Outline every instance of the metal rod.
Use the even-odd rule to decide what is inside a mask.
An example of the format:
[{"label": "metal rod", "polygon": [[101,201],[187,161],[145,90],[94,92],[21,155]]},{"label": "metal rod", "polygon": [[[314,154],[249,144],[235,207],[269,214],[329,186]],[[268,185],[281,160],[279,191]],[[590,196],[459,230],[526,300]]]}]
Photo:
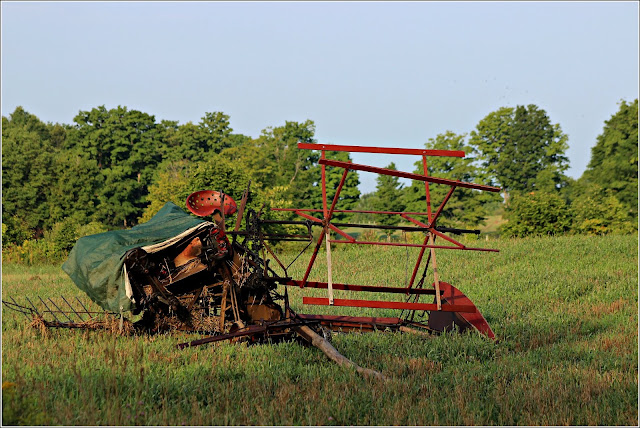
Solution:
[{"label": "metal rod", "polygon": [[48,298],[49,302],[69,320],[69,322],[74,323],[74,321],[70,318],[66,312],[62,311],[60,307],[50,298]]},{"label": "metal rod", "polygon": [[63,300],[70,308],[83,323],[84,321],[84,320],[82,316],[74,309],[66,299],[64,296],[61,296],[61,297]]},{"label": "metal rod", "polygon": [[[9,297],[13,302],[13,304],[19,308],[23,307],[17,303],[12,296],[9,296]],[[24,315],[26,316],[24,317],[30,318],[26,311],[18,311],[21,313]],[[30,312],[31,312],[31,309],[27,308]]]},{"label": "metal rod", "polygon": [[[431,221],[431,206],[430,191],[429,182],[425,181],[424,183],[425,187],[426,203],[428,216],[428,220]],[[424,176],[428,176],[427,158],[426,155],[422,155],[423,163],[423,172]]]},{"label": "metal rod", "polygon": [[444,246],[432,245],[400,243],[386,242],[358,241],[333,240],[332,239],[331,243],[350,244],[370,245],[391,246],[425,248],[447,249],[456,250],[480,251],[493,252],[499,252],[500,250],[496,249],[465,247],[461,248],[461,247]]},{"label": "metal rod", "polygon": [[[333,283],[333,288],[338,290],[370,292],[387,293],[406,293],[420,295],[435,295],[435,289],[412,289],[408,291],[403,287],[374,286],[347,284]],[[327,282],[308,281],[305,287],[308,288],[327,288]],[[281,284],[288,286],[299,286],[301,281],[290,279],[280,281]]]},{"label": "metal rod", "polygon": [[36,307],[27,296],[25,296],[26,300],[30,303],[34,310],[37,315],[41,317],[41,316]]},{"label": "metal rod", "polygon": [[431,228],[431,227],[435,226],[437,219],[441,213],[456,187],[457,186],[452,186],[442,202],[438,208],[438,209],[434,215],[431,219],[429,223],[429,227]]},{"label": "metal rod", "polygon": [[340,161],[328,160],[319,159],[320,165],[325,165],[375,173],[420,181],[426,181],[438,184],[443,184],[451,186],[482,190],[496,192],[500,192],[501,188],[490,186],[463,182],[458,180],[454,180],[432,177],[426,177],[420,174],[410,173],[383,168]]},{"label": "metal rod", "polygon": [[[388,309],[400,309],[427,310],[431,311],[436,310],[440,310],[446,312],[459,312],[472,313],[478,311],[474,305],[458,305],[446,304],[441,306],[441,309],[437,309],[437,304],[414,303],[400,302],[378,301],[363,300],[343,299],[334,299],[334,306],[353,307],[381,308]],[[328,299],[319,297],[303,297],[303,304],[328,306]]]},{"label": "metal rod", "polygon": [[38,296],[38,297],[48,311],[53,316],[56,321],[62,324],[62,323],[50,309],[46,303],[44,302],[40,296]]},{"label": "metal rod", "polygon": [[299,149],[323,150],[346,152],[379,153],[388,154],[417,155],[459,157],[465,157],[465,151],[441,150],[419,149],[394,148],[388,147],[353,146],[349,145],[317,144],[315,143],[300,143],[299,141],[298,146]]}]

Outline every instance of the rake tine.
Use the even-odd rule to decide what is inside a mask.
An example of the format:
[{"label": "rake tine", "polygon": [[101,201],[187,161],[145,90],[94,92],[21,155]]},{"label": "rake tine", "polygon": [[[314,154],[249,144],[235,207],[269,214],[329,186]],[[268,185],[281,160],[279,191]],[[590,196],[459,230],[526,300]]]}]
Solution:
[{"label": "rake tine", "polygon": [[[18,305],[14,298],[12,296],[8,297],[12,300],[14,305],[20,308],[24,308],[22,306]],[[21,313],[25,315],[25,317],[29,318],[29,315],[27,315],[27,312],[23,310],[17,310]],[[28,310],[31,312],[31,309]]]},{"label": "rake tine", "polygon": [[29,303],[30,303],[34,310],[37,316],[42,317],[40,313],[38,311],[36,307],[31,301],[28,297],[25,296],[25,297]]},{"label": "rake tine", "polygon": [[78,298],[79,297],[75,297],[75,298],[85,311],[86,314],[88,315],[89,319],[92,319],[93,317],[89,312],[88,310]]},{"label": "rake tine", "polygon": [[65,302],[76,315],[81,320],[79,321],[84,322],[84,320],[81,316],[69,303],[64,296],[61,296],[61,297]]},{"label": "rake tine", "polygon": [[67,314],[66,312],[62,311],[54,301],[50,298],[48,298],[48,299],[53,306],[63,315],[69,320],[69,322],[73,324],[74,322]]},{"label": "rake tine", "polygon": [[48,311],[54,318],[58,323],[62,324],[62,323],[57,317],[55,314],[48,306],[40,296],[38,296],[38,297],[43,304],[46,308]]}]

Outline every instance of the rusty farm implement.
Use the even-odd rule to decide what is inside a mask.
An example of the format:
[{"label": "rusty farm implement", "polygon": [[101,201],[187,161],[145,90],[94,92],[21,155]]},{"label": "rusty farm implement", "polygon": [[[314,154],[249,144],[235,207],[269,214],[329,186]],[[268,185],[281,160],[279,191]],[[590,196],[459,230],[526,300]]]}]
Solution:
[{"label": "rusty farm implement", "polygon": [[[371,330],[412,331],[426,334],[454,329],[461,330],[473,329],[494,340],[494,333],[476,306],[458,288],[439,278],[435,250],[480,251],[498,251],[491,249],[468,247],[450,236],[479,231],[438,226],[438,221],[453,192],[458,188],[497,192],[499,188],[429,176],[427,163],[430,156],[465,157],[462,151],[390,148],[298,143],[298,149],[320,151],[322,208],[272,208],[276,211],[295,213],[300,220],[268,220],[247,206],[250,188],[244,192],[239,205],[222,191],[206,190],[191,193],[185,205],[197,218],[169,202],[148,222],[124,231],[114,231],[80,238],[62,268],[102,311],[88,309],[79,299],[40,299],[18,303],[13,297],[2,304],[36,320],[43,326],[57,328],[113,328],[152,332],[176,330],[198,333],[205,337],[176,345],[182,348],[225,340],[247,340],[251,342],[299,337],[323,350],[330,358],[341,364],[355,365],[337,352],[329,343],[330,331]],[[418,248],[419,252],[408,283],[383,285],[333,283],[332,249],[334,245],[404,246]],[[399,212],[340,210],[338,204],[345,180],[351,171],[362,171],[424,182],[425,212]],[[289,305],[289,287],[326,290],[326,297],[303,296],[302,303],[308,305],[399,310],[398,317],[370,317],[295,313]],[[423,175],[328,159],[326,153],[338,151],[421,156]],[[297,258],[313,247],[302,278],[292,278],[272,247],[274,241],[307,242]],[[422,243],[362,241],[345,232],[345,228],[379,229],[423,234]],[[395,226],[335,222],[334,214],[348,212],[398,216],[411,225]],[[327,261],[327,282],[313,281],[308,279],[324,244]],[[327,199],[326,167],[342,169],[342,175],[332,200]],[[392,300],[335,298],[334,291],[360,292],[364,296],[398,296]],[[444,199],[433,205],[430,195],[431,185],[450,187]],[[273,225],[304,228],[304,233],[269,233]],[[234,230],[225,230],[225,219],[237,213]],[[124,319],[127,312],[140,316],[134,324]],[[433,282],[426,279],[429,265],[433,273]],[[372,372],[355,366],[365,374]],[[313,229],[320,230],[315,240]]]}]

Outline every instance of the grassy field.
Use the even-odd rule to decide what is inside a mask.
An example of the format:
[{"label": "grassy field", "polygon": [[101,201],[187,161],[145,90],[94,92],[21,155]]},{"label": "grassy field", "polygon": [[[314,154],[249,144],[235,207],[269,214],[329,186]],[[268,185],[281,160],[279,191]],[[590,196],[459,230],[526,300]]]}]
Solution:
[{"label": "grassy field", "polygon": [[[28,319],[2,308],[2,364],[3,424],[50,425],[539,425],[636,425],[638,421],[638,236],[619,237],[570,237],[477,241],[474,245],[501,249],[501,253],[488,253],[439,250],[437,259],[441,278],[463,290],[479,308],[500,340],[496,343],[474,333],[425,337],[392,333],[337,334],[332,338],[336,348],[359,365],[381,371],[390,378],[387,382],[364,379],[352,370],[336,366],[315,348],[304,347],[295,342],[256,346],[221,344],[178,351],[174,344],[195,337],[177,333],[153,336],[117,336],[104,332],[57,330],[42,332],[29,326]],[[345,246],[333,251],[334,282],[400,286],[410,274],[416,251],[390,247],[360,248]],[[29,296],[84,296],[57,266],[30,267],[2,265],[2,298]],[[301,306],[301,295],[324,295],[323,291],[291,289],[292,306],[300,312],[385,316],[398,316],[396,311]],[[320,257],[311,279],[322,280],[326,274],[325,257]],[[291,276],[299,276],[304,269],[302,260],[291,266]],[[296,254],[288,253],[283,258],[289,262]]]}]

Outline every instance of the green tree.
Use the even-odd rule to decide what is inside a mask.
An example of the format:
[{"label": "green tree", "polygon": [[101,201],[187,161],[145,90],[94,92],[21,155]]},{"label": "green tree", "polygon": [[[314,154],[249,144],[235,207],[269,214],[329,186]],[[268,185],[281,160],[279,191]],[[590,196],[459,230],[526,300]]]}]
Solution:
[{"label": "green tree", "polygon": [[[3,221],[11,226],[10,230],[16,229],[17,237],[27,233],[31,236],[40,237],[47,224],[47,220],[49,216],[49,195],[53,178],[53,161],[58,150],[51,144],[49,130],[36,116],[27,112],[21,107],[17,107],[14,112],[9,118],[2,116],[2,207]],[[17,233],[18,228],[21,232]]]},{"label": "green tree", "polygon": [[[425,145],[426,149],[463,151],[468,155],[463,158],[451,157],[428,157],[428,171],[431,176],[466,182],[475,182],[479,180],[479,171],[472,156],[473,149],[465,142],[466,134],[458,135],[449,131],[428,140]],[[475,227],[485,219],[486,213],[484,208],[485,204],[500,199],[499,195],[492,193],[463,188],[456,188],[439,217],[437,223],[444,226]],[[406,210],[417,212],[426,212],[426,191],[424,181],[414,181],[405,191]],[[429,184],[432,212],[434,213],[450,189],[449,185]],[[415,163],[416,168],[414,172],[418,174],[423,174],[423,165],[421,160]]]},{"label": "green tree", "polygon": [[591,151],[591,160],[581,179],[584,191],[591,185],[596,185],[615,196],[626,208],[633,217],[637,217],[638,213],[638,98],[631,103],[621,101],[619,110],[605,123],[603,131],[597,138],[596,144]]},{"label": "green tree", "polygon": [[629,215],[628,207],[626,206],[615,197],[611,189],[604,189],[596,185],[592,185],[589,189],[578,196],[571,204],[571,210],[573,214],[573,221],[572,230],[577,233],[594,235],[617,234],[631,233],[637,230],[637,224]]},{"label": "green tree", "polygon": [[286,200],[292,201],[295,206],[304,207],[314,198],[316,182],[319,178],[318,161],[319,156],[317,151],[297,149],[297,142],[314,143],[315,124],[310,119],[302,123],[286,121],[285,126],[263,129],[261,136],[243,148],[245,152],[243,162],[258,182],[287,189],[282,196]]},{"label": "green tree", "polygon": [[151,183],[156,166],[162,159],[163,148],[161,128],[156,126],[155,117],[139,111],[119,106],[108,111],[103,105],[88,111],[81,111],[74,119],[76,124],[67,145],[71,150],[96,162],[105,182],[98,194],[100,202],[96,208],[96,220],[113,226],[122,225],[126,227],[133,225],[146,205],[145,197],[148,192],[147,186]]},{"label": "green tree", "polygon": [[[372,201],[372,205],[379,211],[384,211],[399,212],[405,210],[405,204],[403,198],[403,184],[400,183],[398,177],[380,174],[376,180],[377,183],[376,188],[375,197]],[[388,215],[377,215],[376,219],[380,224],[392,226],[397,225],[401,220],[400,216],[396,214]],[[392,161],[385,169],[397,170],[395,165]],[[387,236],[391,236],[391,232],[387,232]]]},{"label": "green tree", "polygon": [[511,108],[504,107],[488,115],[480,121],[471,135],[469,143],[478,152],[478,159],[485,172],[484,181],[503,187],[508,196],[511,191],[529,192],[537,190],[552,191],[563,187],[566,180],[564,173],[568,167],[568,160],[564,153],[568,149],[567,138],[558,124],[552,124],[546,112],[532,104],[526,107],[522,106]]},{"label": "green tree", "polygon": [[557,192],[542,192],[516,193],[510,199],[505,210],[505,216],[508,221],[502,227],[502,231],[505,235],[518,237],[562,234],[570,230],[572,223],[572,212]]}]

